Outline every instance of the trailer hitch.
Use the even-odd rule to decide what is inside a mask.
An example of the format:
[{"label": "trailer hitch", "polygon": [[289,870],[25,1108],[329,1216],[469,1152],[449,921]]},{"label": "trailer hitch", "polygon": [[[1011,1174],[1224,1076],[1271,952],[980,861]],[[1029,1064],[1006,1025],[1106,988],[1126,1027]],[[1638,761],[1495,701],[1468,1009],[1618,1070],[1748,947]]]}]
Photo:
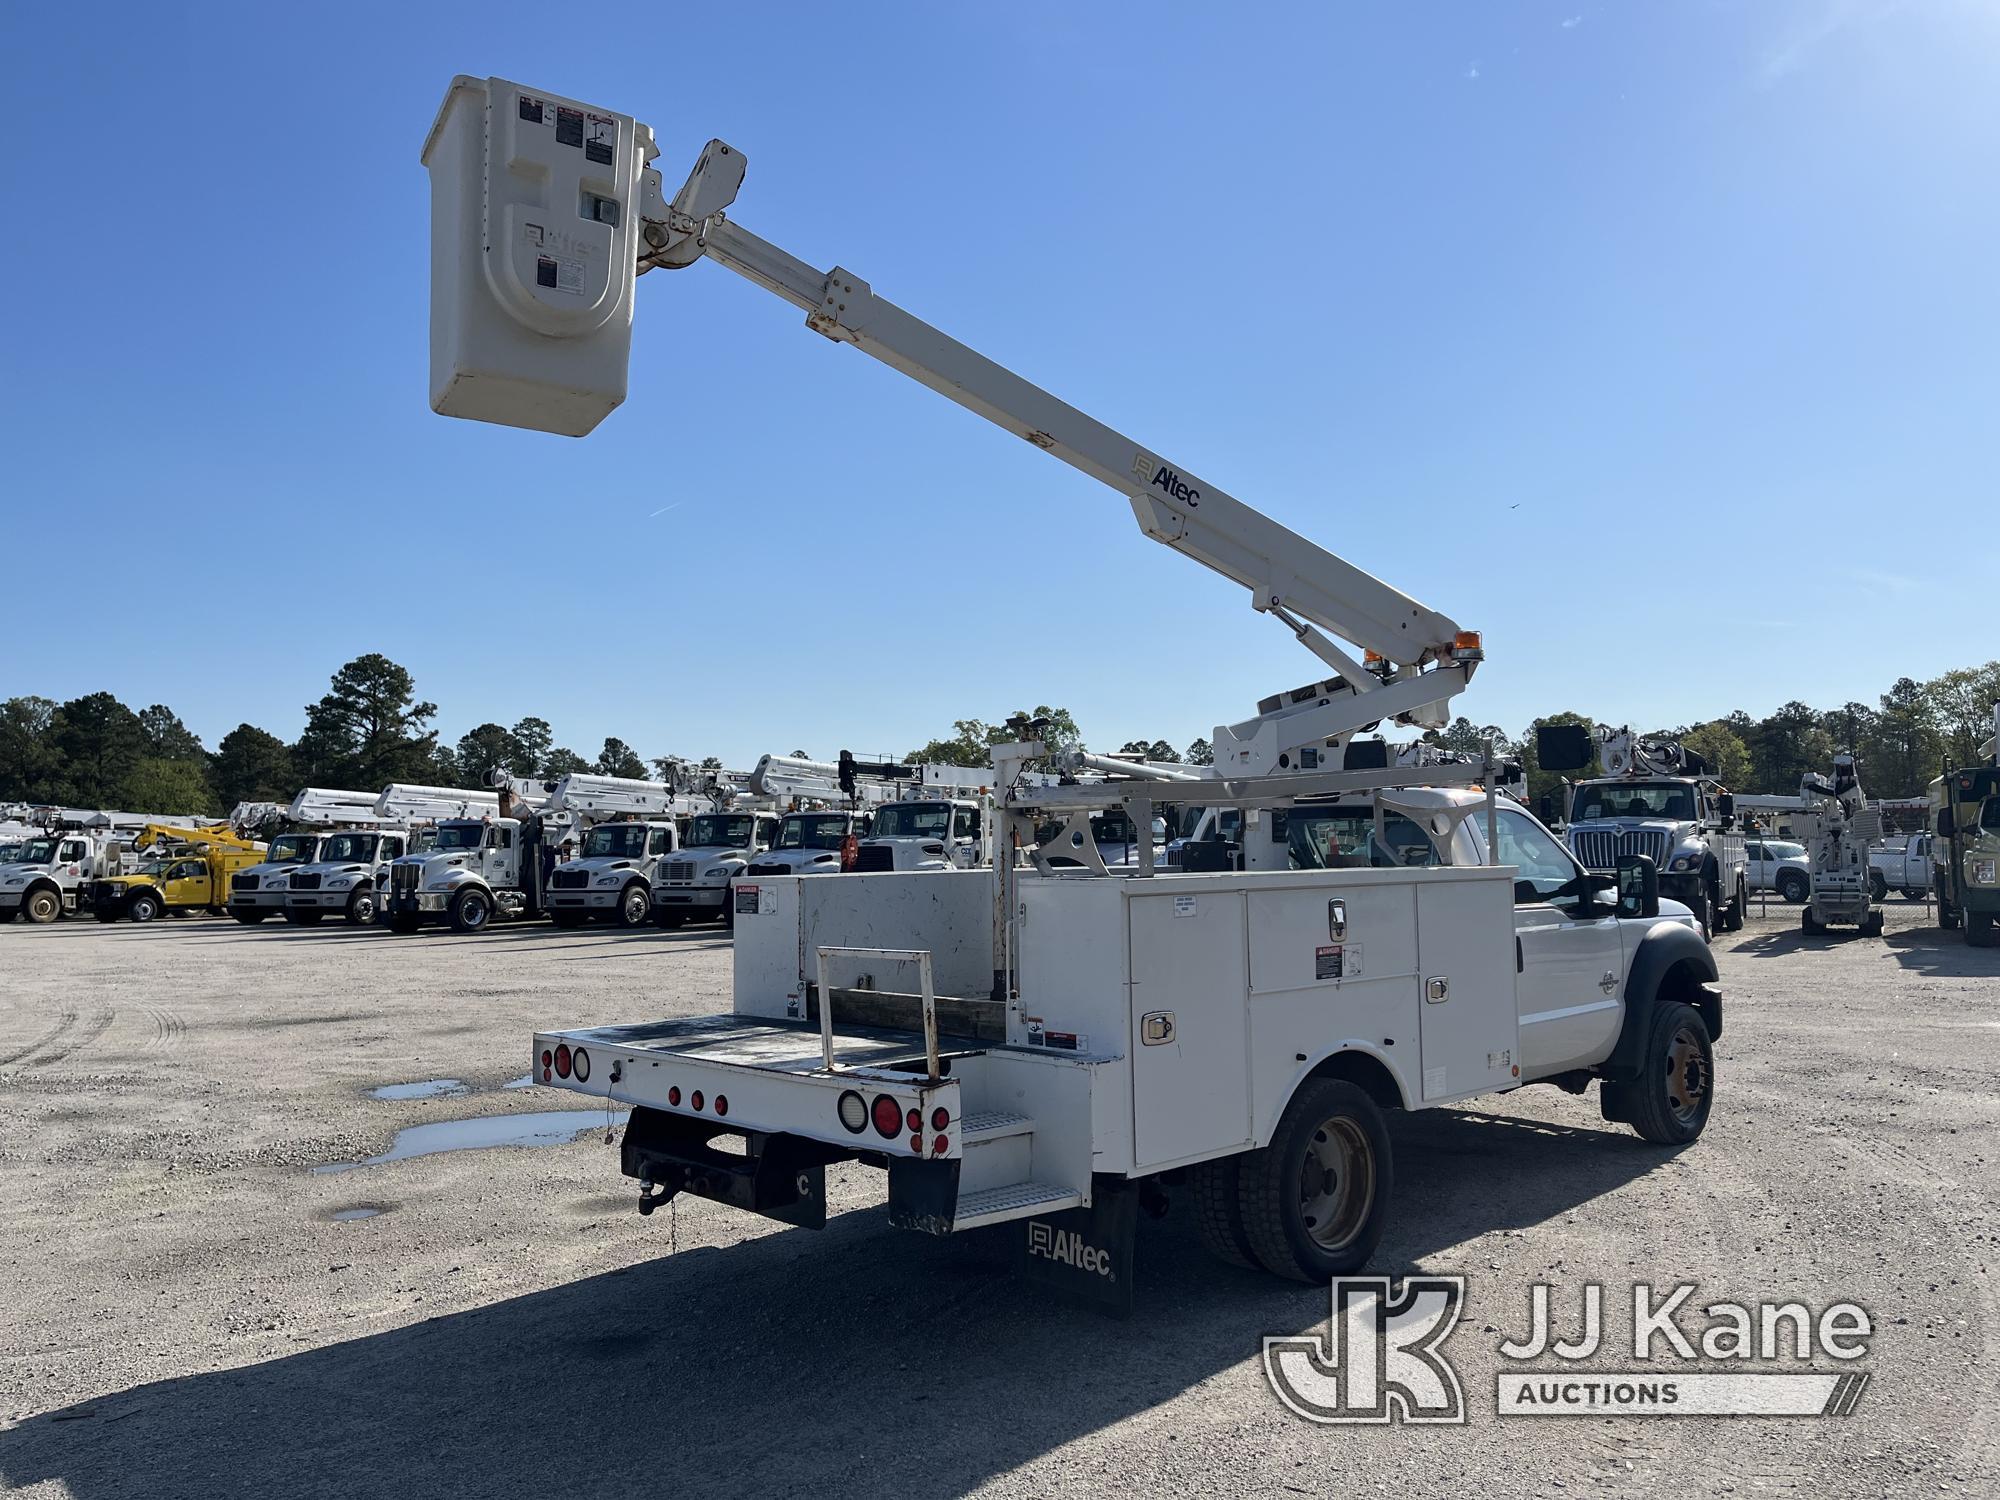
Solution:
[{"label": "trailer hitch", "polygon": [[671,1202],[677,1195],[679,1190],[655,1181],[649,1173],[642,1173],[639,1179],[641,1194],[638,1205],[640,1216],[650,1216],[659,1206]]}]

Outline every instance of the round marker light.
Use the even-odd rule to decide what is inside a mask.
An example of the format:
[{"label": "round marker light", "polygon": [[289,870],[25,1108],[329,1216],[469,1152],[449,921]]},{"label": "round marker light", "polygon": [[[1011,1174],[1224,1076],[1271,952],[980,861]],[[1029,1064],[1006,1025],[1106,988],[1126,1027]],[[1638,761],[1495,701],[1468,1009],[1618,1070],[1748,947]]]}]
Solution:
[{"label": "round marker light", "polygon": [[859,1093],[849,1089],[840,1095],[837,1105],[838,1116],[843,1127],[852,1133],[861,1133],[868,1125],[869,1113],[867,1103]]},{"label": "round marker light", "polygon": [[919,1109],[912,1107],[907,1111],[906,1120],[906,1127],[913,1132],[919,1132],[923,1129],[922,1115]]},{"label": "round marker light", "polygon": [[876,1097],[872,1105],[872,1119],[875,1130],[885,1139],[892,1139],[900,1133],[903,1120],[902,1108],[894,1098],[885,1094]]},{"label": "round marker light", "polygon": [[681,1091],[678,1086],[671,1086],[668,1091],[667,1098],[670,1106],[677,1107],[681,1104]]},{"label": "round marker light", "polygon": [[590,1070],[589,1054],[582,1048],[576,1048],[572,1054],[572,1065],[574,1076],[578,1082],[588,1081]]},{"label": "round marker light", "polygon": [[550,1050],[544,1049],[541,1053],[540,1059],[542,1068],[546,1070],[550,1068],[552,1064],[552,1054]]},{"label": "round marker light", "polygon": [[941,1134],[934,1137],[932,1147],[933,1155],[943,1155],[949,1150],[949,1141],[947,1136]]},{"label": "round marker light", "polygon": [[554,1067],[558,1076],[565,1079],[569,1078],[571,1074],[571,1052],[567,1044],[561,1044],[555,1049],[554,1060]]},{"label": "round marker light", "polygon": [[690,1101],[692,1107],[696,1112],[704,1109],[704,1093],[698,1090],[692,1093]]},{"label": "round marker light", "polygon": [[719,1116],[726,1116],[728,1112],[728,1102],[726,1096],[718,1094],[714,1100],[714,1113]]},{"label": "round marker light", "polygon": [[949,1115],[946,1108],[939,1106],[934,1109],[931,1116],[931,1126],[934,1131],[943,1130],[949,1123]]},{"label": "round marker light", "polygon": [[910,1149],[915,1153],[921,1156],[923,1149],[923,1138],[919,1133],[910,1137]]}]

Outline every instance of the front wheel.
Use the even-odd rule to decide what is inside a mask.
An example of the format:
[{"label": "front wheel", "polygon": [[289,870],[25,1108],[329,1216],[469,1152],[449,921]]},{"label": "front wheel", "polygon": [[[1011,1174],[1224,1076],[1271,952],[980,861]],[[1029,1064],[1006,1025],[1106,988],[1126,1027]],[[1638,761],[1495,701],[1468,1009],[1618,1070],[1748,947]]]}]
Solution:
[{"label": "front wheel", "polygon": [[1993,915],[1987,912],[1967,912],[1965,918],[1966,941],[1968,946],[1984,948],[1995,946],[1995,925]]},{"label": "front wheel", "polygon": [[1809,883],[1805,877],[1795,872],[1791,872],[1780,876],[1777,885],[1779,893],[1784,901],[1790,904],[1799,904],[1805,901],[1809,893]]},{"label": "front wheel", "polygon": [[261,911],[243,911],[230,913],[238,923],[245,925],[256,925],[267,919],[270,913]]},{"label": "front wheel", "polygon": [[1886,901],[1888,893],[1888,885],[1886,879],[1878,872],[1871,872],[1868,883],[1871,899],[1878,903]]},{"label": "front wheel", "polygon": [[392,915],[387,918],[387,925],[393,933],[408,935],[417,932],[421,926],[421,918],[414,915]]},{"label": "front wheel", "polygon": [[1277,1274],[1311,1284],[1363,1269],[1382,1237],[1392,1182],[1392,1151],[1382,1111],[1361,1087],[1345,1080],[1309,1079],[1294,1092],[1269,1146],[1243,1154],[1237,1172],[1243,1234],[1258,1263]]},{"label": "front wheel", "polygon": [[687,914],[683,908],[662,907],[657,910],[654,916],[655,923],[663,929],[671,930],[681,928],[685,923]]},{"label": "front wheel", "polygon": [[55,892],[45,887],[31,892],[23,906],[26,918],[31,924],[44,925],[55,922],[61,913],[61,900]]},{"label": "front wheel", "polygon": [[618,925],[623,928],[631,929],[645,925],[651,918],[652,908],[651,893],[647,887],[636,883],[627,887],[621,896],[616,914]]},{"label": "front wheel", "polygon": [[141,892],[131,897],[126,906],[126,915],[136,923],[149,923],[159,918],[164,912],[163,903],[158,896],[149,892]]},{"label": "front wheel", "polygon": [[1696,924],[1706,939],[1712,934],[1711,915],[1707,886],[1698,884],[1686,902],[1693,914]]},{"label": "front wheel", "polygon": [[1656,1004],[1649,1019],[1640,1077],[1630,1082],[1603,1084],[1605,1116],[1628,1123],[1646,1141],[1664,1145],[1687,1145],[1700,1136],[1712,1107],[1714,1082],[1712,1040],[1700,1013],[1685,1003]]},{"label": "front wheel", "polygon": [[492,902],[485,892],[475,887],[461,891],[453,900],[449,909],[449,921],[454,930],[461,933],[475,933],[487,927],[492,915]]},{"label": "front wheel", "polygon": [[377,899],[372,889],[364,887],[355,891],[349,899],[344,916],[348,924],[358,926],[372,926],[377,917]]}]

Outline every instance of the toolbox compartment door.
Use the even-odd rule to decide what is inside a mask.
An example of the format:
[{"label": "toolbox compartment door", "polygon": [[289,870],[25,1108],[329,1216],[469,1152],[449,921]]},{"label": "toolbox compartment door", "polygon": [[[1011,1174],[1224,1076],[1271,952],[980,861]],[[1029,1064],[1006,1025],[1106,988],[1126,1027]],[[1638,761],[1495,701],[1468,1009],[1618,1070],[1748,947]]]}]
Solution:
[{"label": "toolbox compartment door", "polygon": [[[1249,1023],[1243,894],[1232,890],[1205,890],[1193,895],[1134,896],[1128,901],[1132,1031],[1129,1045],[1132,1062],[1135,1162],[1143,1171],[1251,1143],[1248,1048]],[[1171,1013],[1172,1038],[1149,1044],[1142,1034],[1144,1016]]]},{"label": "toolbox compartment door", "polygon": [[1418,886],[1418,919],[1422,1103],[1428,1105],[1513,1087],[1520,1081],[1512,886],[1507,879],[1429,881]]}]

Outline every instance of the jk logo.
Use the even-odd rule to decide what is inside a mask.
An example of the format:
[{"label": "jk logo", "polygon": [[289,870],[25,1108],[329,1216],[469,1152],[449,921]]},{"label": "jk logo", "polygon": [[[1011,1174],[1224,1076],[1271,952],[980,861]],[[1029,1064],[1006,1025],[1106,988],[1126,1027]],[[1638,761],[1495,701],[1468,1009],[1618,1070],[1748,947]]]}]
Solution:
[{"label": "jk logo", "polygon": [[1465,1423],[1466,1409],[1458,1377],[1439,1349],[1460,1318],[1465,1285],[1463,1277],[1412,1276],[1401,1279],[1398,1295],[1392,1297],[1390,1280],[1382,1277],[1341,1278],[1331,1282],[1331,1316],[1324,1337],[1268,1337],[1263,1341],[1266,1376],[1281,1402],[1299,1416],[1316,1423]]}]

